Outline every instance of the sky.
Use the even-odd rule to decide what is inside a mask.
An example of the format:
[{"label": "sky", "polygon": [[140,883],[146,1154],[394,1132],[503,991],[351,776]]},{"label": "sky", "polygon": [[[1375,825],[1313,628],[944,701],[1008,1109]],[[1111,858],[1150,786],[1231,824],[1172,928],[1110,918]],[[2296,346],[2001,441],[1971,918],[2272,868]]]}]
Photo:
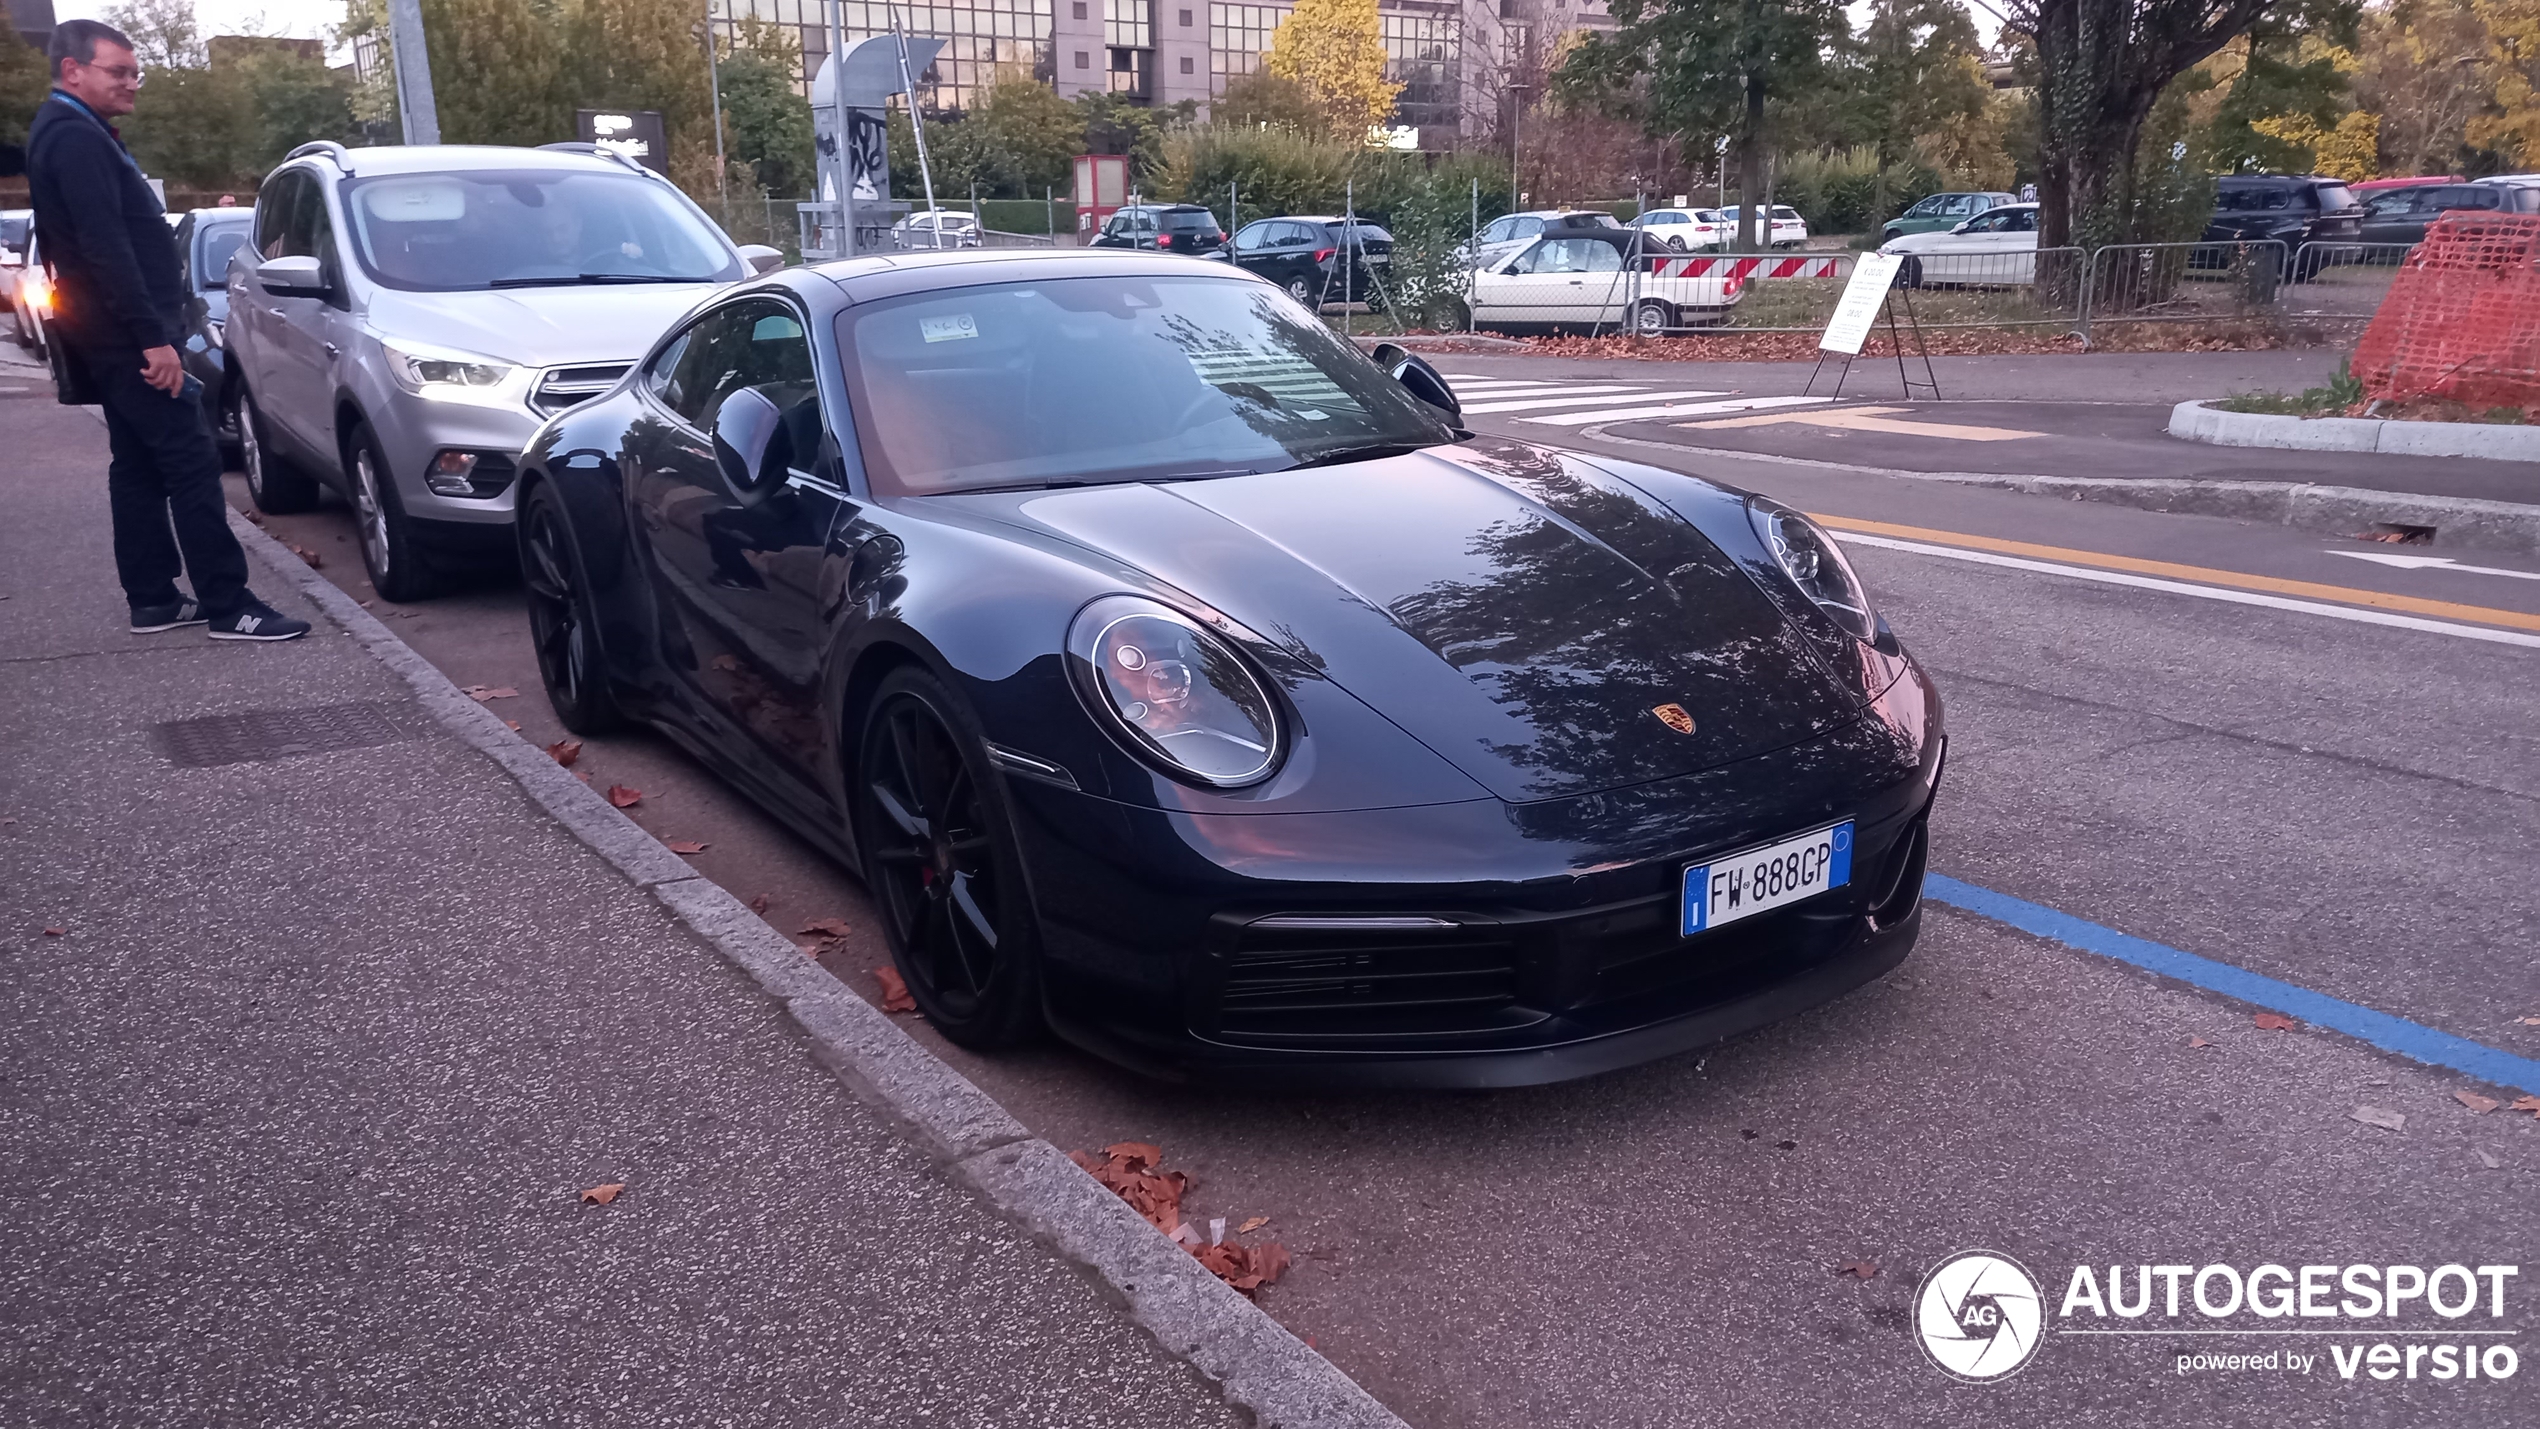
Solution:
[{"label": "sky", "polygon": [[[331,29],[344,21],[346,10],[343,0],[197,0],[195,8],[201,31],[205,36],[224,34],[266,34],[299,38],[329,38]],[[101,18],[116,0],[53,0],[56,21],[77,18]]]}]

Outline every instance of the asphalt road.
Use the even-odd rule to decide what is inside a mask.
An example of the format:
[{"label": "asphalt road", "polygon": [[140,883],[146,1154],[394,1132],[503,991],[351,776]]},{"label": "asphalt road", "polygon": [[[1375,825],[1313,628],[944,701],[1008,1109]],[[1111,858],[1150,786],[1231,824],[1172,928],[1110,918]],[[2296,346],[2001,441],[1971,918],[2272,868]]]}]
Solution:
[{"label": "asphalt road", "polygon": [[[1405,1417],[1420,1425],[1605,1426],[1710,1423],[2496,1424],[2540,1421],[2540,1366],[2503,1379],[2341,1376],[2329,1354],[2466,1327],[2513,1332],[2477,1344],[2527,1347],[2540,1297],[2540,1118],[2457,1101],[2534,1093],[2415,1063],[2308,1024],[2268,1031],[2245,1004],[1950,907],[1932,908],[1921,948],[1899,973],[1821,1010],[1707,1053],[1558,1088],[1467,1096],[1269,1095],[1150,1085],[1057,1045],[988,1060],[934,1044],[1035,1131],[1067,1147],[1150,1139],[1197,1178],[1197,1215],[1264,1216],[1302,1258],[1262,1303]],[[2514,1055],[2540,1059],[2539,891],[2540,649],[2477,636],[2540,630],[2540,579],[2357,560],[2404,550],[2225,521],[1966,489],[1784,459],[1816,436],[1769,427],[1734,444],[1624,430],[1629,443],[1520,424],[1515,413],[1479,423],[1722,478],[1852,523],[1864,579],[1951,701],[1952,756],[1934,827],[1934,872]],[[1916,1280],[1953,1253],[1982,1246],[2038,1271],[2052,1309],[2077,1265],[2524,1265],[2499,1318],[2299,1322],[2338,1332],[2306,1340],[2170,1333],[2257,1321],[2056,1319],[2032,1364],[2004,1383],[1961,1385],[1928,1364],[1912,1330]],[[865,994],[884,955],[855,884],[657,738],[593,740],[577,768],[644,792],[632,815],[659,834],[708,842],[695,866],[745,898],[765,893],[779,928],[836,915],[863,931],[829,961]],[[541,744],[561,736],[539,693],[516,588],[493,577],[425,606],[373,609],[458,682],[520,689],[495,705]],[[2117,430],[2031,411],[2067,475],[2158,467],[2163,449]],[[344,512],[266,521],[368,601]],[[1922,437],[1852,430],[1845,465],[1909,470]],[[2180,1371],[2179,1354],[2290,1348],[2310,1366]],[[1997,368],[1997,387],[2114,385],[2050,359]],[[2125,562],[2204,568],[2184,589],[2122,582]],[[2009,544],[2065,549],[2055,571],[1991,563]],[[1632,380],[1728,389],[1736,375],[1686,367]],[[2129,1323],[2161,1335],[2092,1338],[2066,1330]],[[1450,370],[1511,381],[1507,368],[1455,358]],[[2353,1119],[2359,1106],[2405,1116],[2396,1131]],[[2540,561],[2479,557],[2480,567],[2540,574]],[[2418,626],[2371,623],[2397,598]],[[2182,471],[2214,453],[2171,446]]]}]

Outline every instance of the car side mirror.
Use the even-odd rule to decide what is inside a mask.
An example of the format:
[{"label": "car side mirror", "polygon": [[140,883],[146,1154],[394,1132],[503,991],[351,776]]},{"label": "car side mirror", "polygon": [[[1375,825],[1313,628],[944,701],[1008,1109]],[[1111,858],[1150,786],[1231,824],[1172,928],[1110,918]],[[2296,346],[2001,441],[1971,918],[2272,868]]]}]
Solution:
[{"label": "car side mirror", "polygon": [[782,483],[785,471],[778,439],[784,416],[776,404],[757,388],[743,388],[728,395],[716,415],[712,437],[717,468],[730,495],[742,505],[755,505]]},{"label": "car side mirror", "polygon": [[264,260],[256,264],[255,273],[257,280],[267,293],[278,296],[325,297],[328,292],[320,260],[316,256],[298,255]]},{"label": "car side mirror", "polygon": [[1462,427],[1460,401],[1443,375],[1423,358],[1395,344],[1385,343],[1375,348],[1370,355],[1398,383],[1414,397],[1446,414],[1458,428]]},{"label": "car side mirror", "polygon": [[762,275],[783,266],[784,256],[781,250],[766,245],[752,244],[740,246],[736,251],[748,267],[752,276]]}]

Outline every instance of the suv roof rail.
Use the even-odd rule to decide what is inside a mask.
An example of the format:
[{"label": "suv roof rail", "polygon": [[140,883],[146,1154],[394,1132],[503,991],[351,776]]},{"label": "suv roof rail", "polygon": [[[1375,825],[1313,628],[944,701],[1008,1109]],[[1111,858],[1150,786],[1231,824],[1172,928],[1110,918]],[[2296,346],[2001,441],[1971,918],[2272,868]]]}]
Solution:
[{"label": "suv roof rail", "polygon": [[284,156],[285,162],[304,156],[314,154],[326,156],[340,169],[349,172],[352,167],[349,154],[343,145],[334,141],[318,140],[303,143],[292,149]]},{"label": "suv roof rail", "polygon": [[619,150],[584,141],[563,141],[538,145],[539,150],[577,153],[610,159],[649,179],[661,177],[638,161]]}]

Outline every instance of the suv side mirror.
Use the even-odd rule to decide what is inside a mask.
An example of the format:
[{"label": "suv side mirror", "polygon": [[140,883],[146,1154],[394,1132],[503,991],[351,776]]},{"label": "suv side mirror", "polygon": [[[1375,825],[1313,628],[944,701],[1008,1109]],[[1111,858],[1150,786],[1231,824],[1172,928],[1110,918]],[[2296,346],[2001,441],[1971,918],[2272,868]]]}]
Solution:
[{"label": "suv side mirror", "polygon": [[1374,348],[1370,356],[1414,397],[1444,413],[1458,429],[1462,428],[1460,401],[1443,375],[1424,359],[1395,344],[1387,343]]},{"label": "suv side mirror", "polygon": [[753,244],[740,246],[736,251],[745,263],[753,276],[762,275],[784,265],[784,258],[781,250],[765,245]]},{"label": "suv side mirror", "polygon": [[757,388],[743,388],[728,395],[715,417],[712,439],[718,470],[729,493],[742,505],[756,505],[782,482],[785,472],[778,436],[782,427],[782,413],[775,403]]},{"label": "suv side mirror", "polygon": [[320,259],[314,256],[300,255],[263,260],[255,265],[255,277],[266,292],[278,296],[307,297],[326,297],[328,293]]}]

